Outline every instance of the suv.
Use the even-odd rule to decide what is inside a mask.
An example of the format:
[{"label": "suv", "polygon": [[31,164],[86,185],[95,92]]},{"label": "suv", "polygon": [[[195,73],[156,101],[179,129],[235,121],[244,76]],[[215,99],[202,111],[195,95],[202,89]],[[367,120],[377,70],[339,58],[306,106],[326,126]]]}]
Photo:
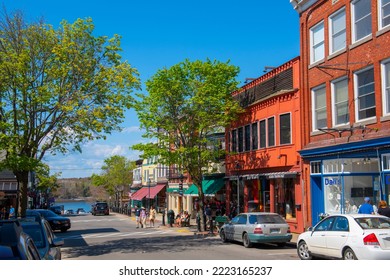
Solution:
[{"label": "suv", "polygon": [[109,215],[109,208],[107,203],[105,202],[96,202],[93,207],[92,210],[92,215],[97,215],[101,214],[105,215]]}]

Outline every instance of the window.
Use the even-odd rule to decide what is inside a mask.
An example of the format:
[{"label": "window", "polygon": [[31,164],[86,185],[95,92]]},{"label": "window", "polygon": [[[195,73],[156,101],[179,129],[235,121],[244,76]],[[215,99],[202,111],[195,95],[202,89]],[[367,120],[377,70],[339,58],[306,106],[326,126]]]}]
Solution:
[{"label": "window", "polygon": [[290,113],[288,113],[286,114],[280,115],[280,122],[279,120],[280,126],[280,145],[286,144],[290,144],[291,142],[291,128]]},{"label": "window", "polygon": [[376,116],[375,107],[374,76],[374,72],[373,68],[369,68],[359,72],[355,73],[355,86],[356,114],[356,118],[358,121],[364,119]]},{"label": "window", "polygon": [[383,114],[385,115],[389,115],[390,113],[390,60],[386,60],[382,65],[382,82],[383,90],[382,88],[383,104]]},{"label": "window", "polygon": [[332,96],[333,118],[333,125],[335,126],[343,124],[347,124],[349,121],[348,95],[348,80],[347,76],[337,80],[332,83]]},{"label": "window", "polygon": [[241,128],[238,128],[238,152],[242,152],[244,151],[244,147],[242,146],[244,146],[243,137],[244,137],[243,132],[243,127],[239,127]]},{"label": "window", "polygon": [[310,40],[311,44],[310,49],[311,47],[311,63],[317,62],[318,61],[324,58],[325,51],[324,46],[324,24],[322,21],[321,23],[315,26],[310,30],[311,38]]},{"label": "window", "polygon": [[274,123],[275,123],[274,117],[272,117],[268,119],[268,146],[270,147],[275,145],[275,127]]},{"label": "window", "polygon": [[378,1],[379,11],[379,29],[381,29],[385,27],[390,25],[390,0],[380,0]]},{"label": "window", "polygon": [[382,169],[385,170],[390,170],[390,154],[386,154],[382,155],[382,162],[383,166]]},{"label": "window", "polygon": [[371,9],[371,0],[357,0],[352,2],[352,30],[353,42],[356,42],[366,37],[371,34],[372,30]]},{"label": "window", "polygon": [[327,122],[326,101],[326,90],[325,86],[321,86],[312,90],[313,122],[313,131],[318,130],[318,129],[327,127]]},{"label": "window", "polygon": [[330,53],[334,53],[345,48],[346,46],[346,16],[345,9],[343,9],[330,16],[329,21],[329,29],[330,37],[329,35],[330,41],[329,40],[330,45]]},{"label": "window", "polygon": [[233,130],[232,132],[231,147],[232,152],[237,152],[237,130]]},{"label": "window", "polygon": [[257,150],[258,148],[258,124],[257,122],[252,124],[252,150]]},{"label": "window", "polygon": [[260,122],[260,148],[265,148],[266,146],[266,122],[267,121],[263,120],[261,121]]},{"label": "window", "polygon": [[321,162],[319,161],[314,161],[310,162],[311,175],[312,174],[321,174]]},{"label": "window", "polygon": [[251,127],[250,125],[246,125],[245,128],[245,132],[244,130],[245,136],[244,135],[245,139],[245,151],[250,151],[251,147],[250,142],[251,144],[251,137],[250,133]]}]

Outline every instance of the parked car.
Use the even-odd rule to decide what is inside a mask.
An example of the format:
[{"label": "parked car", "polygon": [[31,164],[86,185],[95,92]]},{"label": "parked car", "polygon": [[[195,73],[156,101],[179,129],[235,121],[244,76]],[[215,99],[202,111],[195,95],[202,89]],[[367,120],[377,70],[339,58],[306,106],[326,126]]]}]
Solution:
[{"label": "parked car", "polygon": [[283,246],[292,239],[292,235],[289,226],[281,216],[275,213],[259,212],[254,212],[252,213],[242,213],[233,218],[230,222],[225,224],[220,228],[219,233],[220,237],[223,242],[231,241],[236,241],[243,242],[243,245],[247,248],[252,247],[254,243],[275,243],[279,246]]},{"label": "parked car", "polygon": [[107,203],[105,202],[97,202],[93,205],[92,210],[92,215],[98,215],[100,214],[105,215],[109,215],[109,208]]},{"label": "parked car", "polygon": [[76,212],[78,214],[86,214],[86,210],[85,212],[84,208],[78,208]]},{"label": "parked car", "polygon": [[384,216],[378,215],[354,214],[330,215],[322,220],[316,225],[298,236],[297,243],[297,253],[301,260],[309,260],[316,256],[349,260],[364,259],[370,260],[379,259],[390,260],[390,219]]},{"label": "parked car", "polygon": [[56,205],[54,206],[50,206],[48,209],[59,215],[65,214],[64,213],[64,205]]},{"label": "parked car", "polygon": [[71,222],[69,218],[61,216],[56,214],[52,211],[51,210],[39,209],[34,209],[32,210],[28,210],[27,209],[26,214],[30,216],[33,215],[31,212],[36,212],[40,214],[44,218],[48,221],[53,231],[58,230],[62,232],[66,232],[67,230],[71,228]]},{"label": "parked car", "polygon": [[64,243],[64,240],[55,236],[48,221],[43,218],[40,214],[34,212],[34,215],[25,217],[20,219],[19,220],[24,232],[32,237],[42,259],[49,260],[61,260],[61,247]]},{"label": "parked car", "polygon": [[0,220],[0,260],[40,260],[41,258],[38,250],[32,238],[27,234],[23,230],[18,220]]},{"label": "parked car", "polygon": [[74,213],[73,209],[69,209],[65,211],[65,214],[70,215],[74,215]]}]

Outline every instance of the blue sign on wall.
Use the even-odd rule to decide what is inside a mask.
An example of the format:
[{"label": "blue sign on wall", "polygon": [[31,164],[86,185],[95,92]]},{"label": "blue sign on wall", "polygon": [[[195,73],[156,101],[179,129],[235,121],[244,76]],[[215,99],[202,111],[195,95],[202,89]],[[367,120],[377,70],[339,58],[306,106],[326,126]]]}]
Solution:
[{"label": "blue sign on wall", "polygon": [[325,178],[325,186],[334,185],[341,185],[341,180],[339,178],[335,178],[327,177],[329,178]]}]

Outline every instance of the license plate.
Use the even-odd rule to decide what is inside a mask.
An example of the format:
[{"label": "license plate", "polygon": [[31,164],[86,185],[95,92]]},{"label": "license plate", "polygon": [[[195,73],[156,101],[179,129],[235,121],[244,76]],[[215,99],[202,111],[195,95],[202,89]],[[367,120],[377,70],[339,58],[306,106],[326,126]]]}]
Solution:
[{"label": "license plate", "polygon": [[278,228],[274,228],[270,230],[270,233],[279,233],[280,231],[280,229]]}]

